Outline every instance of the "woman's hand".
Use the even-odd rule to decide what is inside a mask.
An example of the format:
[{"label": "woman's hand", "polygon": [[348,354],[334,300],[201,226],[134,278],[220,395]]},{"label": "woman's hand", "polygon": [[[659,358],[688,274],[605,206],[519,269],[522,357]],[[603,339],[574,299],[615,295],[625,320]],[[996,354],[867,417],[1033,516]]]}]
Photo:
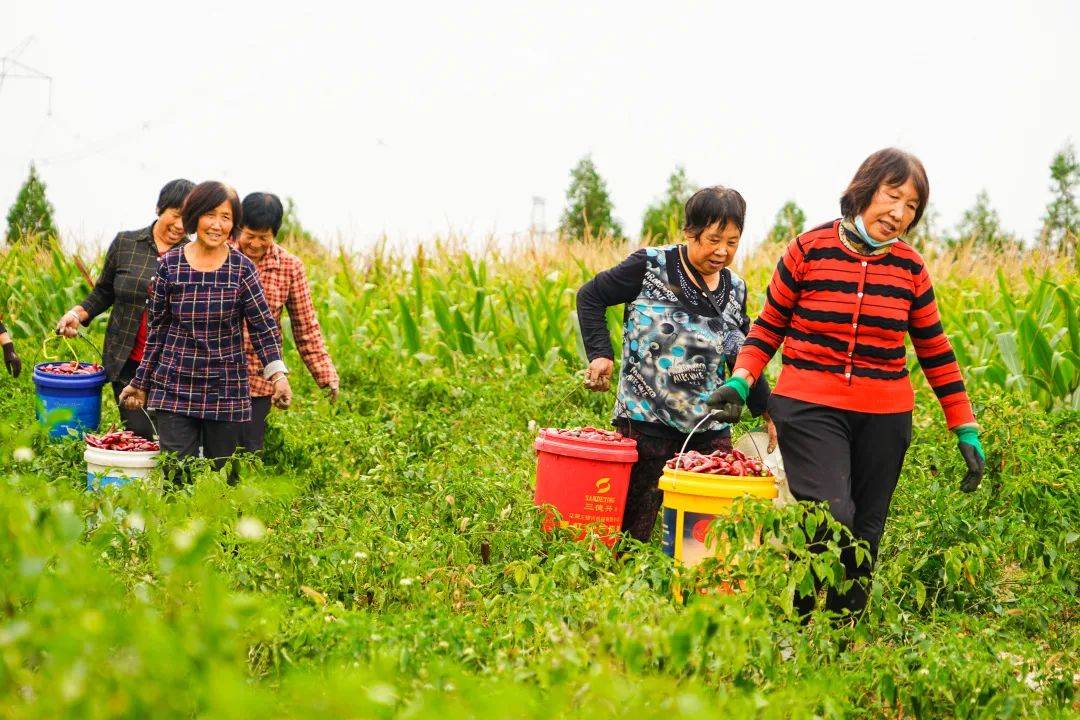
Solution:
[{"label": "woman's hand", "polygon": [[584,384],[587,389],[597,392],[607,392],[610,388],[613,369],[613,359],[600,357],[591,361],[586,371]]},{"label": "woman's hand", "polygon": [[958,448],[967,467],[967,471],[961,483],[961,491],[970,493],[979,487],[985,470],[985,455],[979,437],[978,429],[971,427],[964,427],[955,430],[958,440]]},{"label": "woman's hand", "polygon": [[340,393],[340,386],[338,381],[334,381],[327,384],[325,388],[327,391],[327,396],[331,404],[336,403]]},{"label": "woman's hand", "polygon": [[118,404],[125,409],[130,410],[136,410],[145,407],[147,399],[146,391],[140,390],[129,384],[121,392],[118,399]]},{"label": "woman's hand", "polygon": [[733,375],[713,393],[706,401],[707,406],[714,414],[718,421],[733,424],[739,421],[748,396],[750,385],[744,378],[738,375]]},{"label": "woman's hand", "polygon": [[776,449],[778,442],[777,430],[773,421],[768,412],[767,411],[762,413],[761,417],[765,421],[767,434],[768,434],[768,444],[766,452],[768,455]]},{"label": "woman's hand", "polygon": [[279,409],[286,409],[291,405],[292,399],[292,392],[287,375],[281,373],[272,380],[273,394],[271,400],[273,406]]},{"label": "woman's hand", "polygon": [[61,317],[58,322],[56,328],[56,334],[71,338],[77,336],[82,319],[81,307],[77,307],[70,310]]}]

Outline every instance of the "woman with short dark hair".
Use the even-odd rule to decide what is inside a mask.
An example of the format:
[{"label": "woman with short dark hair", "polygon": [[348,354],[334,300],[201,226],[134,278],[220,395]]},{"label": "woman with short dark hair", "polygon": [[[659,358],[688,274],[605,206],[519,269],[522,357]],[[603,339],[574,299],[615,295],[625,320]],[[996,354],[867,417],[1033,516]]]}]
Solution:
[{"label": "woman with short dark hair", "polygon": [[[585,384],[592,391],[608,391],[613,369],[613,352],[606,320],[607,307],[625,303],[621,374],[612,422],[623,435],[637,440],[638,459],[631,470],[622,530],[645,543],[651,536],[663,496],[657,486],[666,461],[676,454],[693,429],[710,412],[704,402],[724,379],[749,330],[746,283],[730,269],[742,235],[746,205],[740,193],[720,185],[698,191],[685,204],[684,244],[638,249],[616,267],[601,272],[578,290],[577,312],[589,364]],[[692,435],[688,448],[703,452],[731,449],[730,426],[711,420]],[[770,389],[764,378],[756,384],[749,403],[755,415],[764,413]],[[774,432],[766,416],[771,437]]]},{"label": "woman with short dark hair", "polygon": [[[853,588],[848,593],[829,592],[827,609],[858,614],[865,607],[871,575],[891,500],[911,438],[914,395],[908,375],[905,335],[909,335],[924,374],[942,406],[949,429],[956,433],[960,452],[968,469],[960,489],[975,491],[983,474],[984,458],[971,405],[951,345],[942,328],[930,277],[919,253],[901,239],[921,218],[929,197],[929,184],[922,163],[910,154],[891,148],[874,153],[862,163],[841,199],[842,218],[821,225],[793,240],[782,257],[766,293],[766,303],[737,359],[732,377],[709,401],[731,423],[738,419],[749,388],[782,344],[783,367],[768,408],[775,421],[790,492],[799,500],[827,502],[833,516],[869,546],[870,562],[858,563],[854,550],[845,550],[842,559]],[[805,615],[814,608],[814,594],[796,603]],[[820,549],[825,535],[818,535],[811,548]]]},{"label": "woman with short dark hair", "polygon": [[[280,328],[283,307],[288,310],[293,335],[298,353],[318,385],[328,390],[331,402],[336,401],[339,389],[339,377],[326,347],[315,311],[310,286],[301,260],[278,244],[275,239],[281,227],[284,211],[280,199],[272,193],[256,192],[247,195],[243,200],[241,229],[237,242],[238,247],[255,265],[271,312]],[[252,419],[244,424],[240,442],[246,450],[258,452],[263,449],[267,415],[270,411],[272,386],[260,376],[262,365],[249,339],[245,345],[252,395]]]},{"label": "woman with short dark hair", "polygon": [[[131,380],[143,358],[147,335],[147,310],[149,289],[162,255],[187,240],[181,217],[181,208],[194,183],[185,179],[175,179],[161,188],[156,206],[156,220],[149,226],[140,230],[120,232],[108,247],[103,268],[94,287],[84,301],[64,314],[57,323],[57,333],[74,338],[80,325],[87,325],[100,314],[112,307],[104,339],[103,363],[117,401],[122,390]],[[120,407],[121,420],[128,429],[145,438],[152,439],[153,433],[151,422],[142,410],[130,410]]]},{"label": "woman with short dark hair", "polygon": [[196,456],[201,445],[205,457],[217,460],[218,466],[237,449],[242,424],[252,417],[247,366],[243,350],[245,321],[256,352],[264,366],[264,377],[272,384],[274,405],[284,408],[291,402],[291,391],[281,354],[280,337],[262,291],[254,264],[229,244],[241,227],[241,207],[236,191],[218,182],[203,182],[189,193],[181,213],[185,230],[196,235],[194,241],[165,254],[155,276],[151,296],[146,354],[132,381],[121,393],[120,400],[130,408],[148,406],[156,411],[162,449],[183,457]]}]

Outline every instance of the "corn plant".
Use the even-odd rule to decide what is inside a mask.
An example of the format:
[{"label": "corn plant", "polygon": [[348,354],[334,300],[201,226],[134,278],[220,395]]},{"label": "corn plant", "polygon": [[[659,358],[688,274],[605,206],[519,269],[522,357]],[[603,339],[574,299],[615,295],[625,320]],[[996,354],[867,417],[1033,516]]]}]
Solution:
[{"label": "corn plant", "polygon": [[0,276],[3,280],[4,290],[0,291],[0,314],[17,339],[34,340],[39,341],[51,334],[59,317],[74,305],[82,301],[90,288],[81,274],[72,256],[66,253],[54,239],[50,238],[48,243],[27,243],[11,249],[0,257]]},{"label": "corn plant", "polygon": [[1007,391],[1017,392],[1047,409],[1060,405],[1080,409],[1080,285],[1074,279],[1056,283],[1048,272],[1037,277],[1029,268],[1025,273],[1024,288],[1011,284],[1001,270],[996,273],[996,283],[964,292],[962,301],[942,305],[945,322],[953,329],[953,345],[958,358],[975,382]]}]

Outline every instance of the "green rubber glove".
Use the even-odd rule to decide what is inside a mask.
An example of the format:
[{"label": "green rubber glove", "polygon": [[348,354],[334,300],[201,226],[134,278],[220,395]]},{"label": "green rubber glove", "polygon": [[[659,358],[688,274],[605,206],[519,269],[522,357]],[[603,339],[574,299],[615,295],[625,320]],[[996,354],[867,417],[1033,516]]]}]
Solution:
[{"label": "green rubber glove", "polygon": [[749,392],[750,386],[742,377],[732,376],[706,400],[707,406],[715,412],[717,418],[722,422],[733,423],[739,420]]},{"label": "green rubber glove", "polygon": [[961,489],[965,492],[971,492],[978,488],[984,473],[985,465],[985,455],[979,437],[978,430],[973,427],[962,427],[955,430],[958,440],[958,448],[968,468],[967,472],[961,483]]}]

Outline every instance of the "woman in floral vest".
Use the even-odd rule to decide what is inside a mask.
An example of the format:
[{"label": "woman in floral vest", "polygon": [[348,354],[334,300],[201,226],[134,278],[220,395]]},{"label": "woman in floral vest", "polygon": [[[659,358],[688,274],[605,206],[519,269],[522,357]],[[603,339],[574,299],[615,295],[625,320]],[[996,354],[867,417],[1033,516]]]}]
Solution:
[{"label": "woman in floral vest", "polygon": [[[747,289],[744,281],[730,269],[742,235],[746,205],[741,195],[733,189],[717,186],[697,191],[685,205],[684,244],[639,249],[617,266],[599,273],[578,291],[577,311],[589,363],[585,383],[593,392],[609,390],[614,357],[605,317],[607,307],[625,303],[621,372],[612,422],[623,434],[637,441],[638,459],[632,469],[622,529],[641,542],[649,541],[663,496],[657,485],[666,461],[676,454],[690,433],[709,412],[706,401],[723,382],[750,329],[746,306]],[[688,448],[704,452],[731,449],[730,426],[709,420],[692,435]],[[764,413],[769,394],[769,385],[763,378],[755,385],[748,404],[755,415]],[[766,414],[771,439],[775,435]]]}]

